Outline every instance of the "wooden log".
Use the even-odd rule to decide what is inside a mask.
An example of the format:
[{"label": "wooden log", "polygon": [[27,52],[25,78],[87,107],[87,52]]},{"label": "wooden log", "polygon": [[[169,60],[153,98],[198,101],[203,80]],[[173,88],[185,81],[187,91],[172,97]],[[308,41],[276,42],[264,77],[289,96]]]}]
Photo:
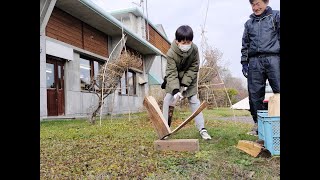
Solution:
[{"label": "wooden log", "polygon": [[239,149],[249,154],[254,157],[257,157],[263,149],[263,146],[260,144],[259,143],[246,140],[239,140],[237,147]]},{"label": "wooden log", "polygon": [[146,96],[144,99],[143,104],[146,108],[149,116],[155,129],[159,139],[163,139],[163,138],[171,133],[171,130],[166,121],[158,105],[158,104],[154,98],[155,97],[150,96]]},{"label": "wooden log", "polygon": [[169,140],[158,140],[154,141],[154,146],[155,150],[162,151],[183,151],[194,152],[199,151],[199,140],[197,139],[171,139]]},{"label": "wooden log", "polygon": [[280,116],[280,93],[277,93],[273,95],[269,98],[268,105],[268,115],[271,116]]}]

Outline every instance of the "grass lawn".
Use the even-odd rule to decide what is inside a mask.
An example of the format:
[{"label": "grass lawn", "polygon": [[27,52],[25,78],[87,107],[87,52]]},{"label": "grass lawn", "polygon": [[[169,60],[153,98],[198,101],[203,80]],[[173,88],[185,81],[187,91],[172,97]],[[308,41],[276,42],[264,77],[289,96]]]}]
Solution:
[{"label": "grass lawn", "polygon": [[[212,140],[206,141],[201,139],[193,120],[175,134],[169,137],[172,139],[199,139],[200,151],[195,152],[155,151],[153,143],[158,139],[156,133],[146,113],[131,114],[129,121],[128,115],[119,115],[111,117],[107,116],[103,119],[100,127],[99,118],[95,125],[90,125],[87,121],[82,119],[76,120],[67,120],[45,121],[40,122],[40,175],[41,179],[280,179],[280,156],[275,156],[268,158],[255,158],[236,148],[236,146],[239,140],[250,140],[254,141],[258,138],[245,134],[251,129],[252,124],[247,123],[223,120],[218,119],[222,117],[228,117],[233,118],[233,114],[232,110],[224,108],[209,110],[207,109],[203,111],[205,118],[205,123]],[[172,130],[191,114],[189,111],[177,110],[174,115]],[[234,110],[236,116],[249,116],[249,111]]]}]

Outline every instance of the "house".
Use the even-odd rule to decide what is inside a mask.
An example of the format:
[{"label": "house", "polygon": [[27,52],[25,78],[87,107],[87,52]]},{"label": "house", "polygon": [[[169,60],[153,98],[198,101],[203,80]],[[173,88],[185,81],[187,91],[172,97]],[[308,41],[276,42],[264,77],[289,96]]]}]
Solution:
[{"label": "house", "polygon": [[[131,8],[109,11],[109,13],[124,24],[133,31],[135,31],[150,43],[155,45],[155,47],[159,49],[162,53],[166,54],[166,53],[170,47],[171,42],[168,38],[166,34],[162,25],[160,24],[155,25],[151,22],[148,19],[138,7],[133,7]],[[148,74],[149,94],[153,96],[156,100],[162,100],[164,96],[164,91],[161,91],[160,85],[162,84],[165,73],[166,66],[167,60],[165,56],[157,55],[150,62],[146,68],[148,70]]]},{"label": "house", "polygon": [[[130,51],[142,57],[143,65],[141,69],[130,68],[125,74],[132,79],[129,81],[121,80],[121,84],[117,90],[106,98],[104,102],[103,114],[112,113],[116,114],[120,113],[137,112],[144,108],[142,103],[145,96],[149,95],[150,89],[149,76],[154,76],[160,84],[162,80],[158,70],[158,64],[165,60],[165,53],[170,48],[170,43],[163,34],[142,15],[138,12],[128,12],[123,14],[130,18],[121,22],[116,17],[105,11],[91,1],[85,0],[40,0],[40,120],[51,117],[81,117],[86,116],[97,103],[98,99],[96,95],[88,91],[87,86],[91,78],[96,76],[101,65],[108,61],[110,54],[122,37],[122,32],[126,33],[126,48]],[[124,86],[131,86],[131,91],[126,90]],[[148,27],[144,31],[142,27]]]}]

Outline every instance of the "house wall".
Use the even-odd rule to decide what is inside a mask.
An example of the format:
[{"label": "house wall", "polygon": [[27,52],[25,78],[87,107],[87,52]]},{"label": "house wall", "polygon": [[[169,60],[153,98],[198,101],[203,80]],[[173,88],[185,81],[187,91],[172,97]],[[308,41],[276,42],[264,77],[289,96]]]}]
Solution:
[{"label": "house wall", "polygon": [[[80,78],[80,54],[76,52],[74,52],[74,60],[67,63],[66,62],[65,69],[65,82],[66,86],[65,90],[66,108],[65,107],[66,116],[76,116],[78,117],[87,116],[87,114],[92,112],[93,108],[98,104],[98,98],[96,94],[84,91],[81,90],[79,76]],[[103,114],[104,114],[108,113],[110,108],[107,106],[111,106],[112,105],[108,103],[108,97],[105,101],[104,105]]]},{"label": "house wall", "polygon": [[[85,54],[88,52],[84,51],[79,53],[80,50],[75,48],[73,55],[73,60],[65,62],[65,71],[64,75],[65,81],[65,115],[70,117],[71,116],[80,117],[87,116],[87,113],[92,112],[93,106],[98,104],[98,100],[97,96],[93,93],[86,92],[81,90],[80,85],[80,63],[80,53]],[[142,103],[144,97],[148,91],[148,87],[145,83],[141,84],[137,82],[136,86],[137,90],[137,94],[133,96],[121,95],[119,94],[119,90],[116,90],[115,93],[109,95],[105,100],[103,111],[103,114],[111,113],[116,114],[134,112],[140,111],[144,108]],[[39,115],[42,117],[46,117],[47,114],[46,109],[46,86],[45,88],[46,79],[44,78],[41,81],[42,85],[41,89],[43,100],[41,104],[42,113]],[[42,77],[46,76],[45,69],[45,56],[41,68]],[[136,73],[137,77],[144,77],[144,72],[137,70]],[[114,41],[110,47],[114,47],[117,43],[120,38],[114,38]],[[60,42],[61,45],[68,46],[64,43]],[[55,43],[59,43],[57,40]],[[148,61],[150,59],[144,59]]]},{"label": "house wall", "polygon": [[[148,36],[146,26],[147,28],[147,23],[144,18],[140,16],[136,16],[132,13],[128,13],[128,16],[126,16],[119,20],[123,22],[128,28],[147,40],[149,42],[156,47],[164,54],[166,54],[170,47],[170,45],[153,27],[149,24],[148,23],[149,31],[149,40],[148,40]],[[147,61],[146,60],[147,64],[146,69],[148,73],[150,72],[153,76],[157,77],[159,80],[163,81],[163,78],[165,74],[166,60],[166,58],[162,56],[154,56],[149,58],[151,59]],[[158,68],[161,67],[163,68]]]},{"label": "house wall", "polygon": [[139,36],[145,39],[146,39],[146,24],[144,23],[144,19],[142,17],[138,17],[136,16],[132,13],[128,13],[127,16],[122,17],[117,19],[121,22],[128,28],[133,32],[137,34]]},{"label": "house wall", "polygon": [[[108,56],[121,38],[122,37],[113,37],[103,34],[99,31],[57,8],[54,8],[52,15],[49,20],[45,31],[40,37],[40,48],[42,51],[40,54],[40,120],[47,117],[46,70],[46,42],[50,41],[67,48],[71,48],[73,55],[71,59],[66,59],[64,67],[64,72],[65,112],[65,116],[69,116],[82,117],[87,115],[93,105],[97,104],[98,100],[97,96],[93,93],[82,91],[80,87],[80,66],[79,62],[81,54],[87,55],[91,57],[95,57],[100,60],[106,61]],[[105,100],[105,104],[103,110],[103,114],[111,113],[115,114],[141,111],[143,108],[143,100],[149,89],[148,85],[142,81],[136,84],[137,92],[134,96],[119,95],[118,90],[108,96]],[[136,71],[136,75],[143,78],[146,77],[144,69]],[[147,56],[144,60],[143,65],[148,61],[156,56]]]},{"label": "house wall", "polygon": [[70,61],[65,64],[65,73],[64,71],[65,79],[65,113],[67,116],[70,115],[82,115],[83,110],[82,109],[83,105],[81,103],[83,102],[81,97],[80,82],[80,66],[79,62],[80,54],[74,52],[73,56],[74,60]]},{"label": "house wall", "polygon": [[[163,99],[165,95],[165,90],[161,89],[160,85],[161,85],[163,81],[163,77],[165,76],[165,72],[167,60],[165,57],[161,56],[156,56],[153,61],[153,62],[150,66],[149,74],[150,74],[155,78],[160,81],[160,84],[156,85],[150,85],[148,92],[149,95],[154,97],[157,101],[158,103],[162,103]],[[159,105],[160,107],[160,104]]]},{"label": "house wall", "polygon": [[[142,37],[143,37],[149,42],[157,48],[164,54],[166,54],[169,49],[171,44],[168,43],[151,25],[146,22],[144,18],[135,16],[134,14],[130,13],[129,14],[130,19],[131,23],[127,22],[127,24],[131,24],[131,29],[136,31],[135,32],[139,34],[140,33]],[[165,70],[167,61],[165,57],[163,56],[150,56],[148,61],[147,59],[146,64],[146,72],[151,74],[162,82],[163,82],[163,78],[165,75]],[[156,89],[160,90],[162,88],[153,85],[152,89]],[[147,93],[151,93],[150,95],[153,95],[149,89]],[[133,28],[133,25],[137,26],[135,27],[137,28]],[[150,28],[145,28],[148,27]],[[149,35],[148,33],[149,30]]]},{"label": "house wall", "polygon": [[46,116],[47,114],[47,98],[46,81],[46,57],[45,36],[44,34],[40,34],[40,117]]},{"label": "house wall", "polygon": [[118,95],[119,90],[118,92],[117,90],[114,94],[109,95],[106,99],[107,99],[107,105],[103,111],[106,112],[114,114],[130,113],[135,112],[139,112],[143,110],[143,101],[145,94],[142,88],[144,88],[144,85],[138,85],[137,83],[137,95],[131,96],[122,95]]},{"label": "house wall", "polygon": [[[147,23],[147,22],[143,17],[134,15],[133,13],[128,13],[127,16],[122,16],[122,18],[118,18],[119,21],[123,22],[124,25],[134,32],[139,36],[145,39],[157,48],[164,54],[166,54],[170,47],[170,43],[167,42],[151,25]],[[149,30],[149,35],[148,33]]]},{"label": "house wall", "polygon": [[161,56],[156,56],[150,68],[150,69],[149,73],[157,79],[162,81],[160,83],[164,82],[163,81],[164,75],[165,77],[165,72],[167,60],[165,57]]},{"label": "house wall", "polygon": [[146,24],[143,22],[145,22],[143,18],[144,17],[137,17],[137,33],[140,34],[143,39],[147,39],[146,28]]}]

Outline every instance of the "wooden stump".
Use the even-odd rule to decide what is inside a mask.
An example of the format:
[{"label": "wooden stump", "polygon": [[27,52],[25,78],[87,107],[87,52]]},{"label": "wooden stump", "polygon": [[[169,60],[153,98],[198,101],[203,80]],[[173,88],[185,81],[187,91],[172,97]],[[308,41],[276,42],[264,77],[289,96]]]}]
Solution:
[{"label": "wooden stump", "polygon": [[168,150],[175,151],[185,151],[194,152],[199,151],[199,140],[197,139],[172,139],[168,140],[157,140],[154,142],[154,146],[156,150],[161,151],[170,151]]},{"label": "wooden stump", "polygon": [[277,93],[275,94],[269,98],[268,105],[268,115],[271,116],[280,116],[280,93]]}]

